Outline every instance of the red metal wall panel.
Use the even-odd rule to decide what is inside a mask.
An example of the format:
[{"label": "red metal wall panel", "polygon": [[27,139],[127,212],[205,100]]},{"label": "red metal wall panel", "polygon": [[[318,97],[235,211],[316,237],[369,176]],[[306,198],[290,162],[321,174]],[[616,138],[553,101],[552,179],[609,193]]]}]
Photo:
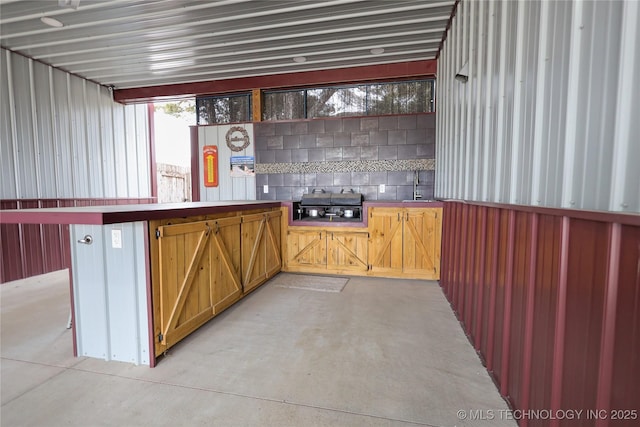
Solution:
[{"label": "red metal wall panel", "polygon": [[[443,245],[441,248],[441,282],[443,291],[445,295],[448,295],[448,284],[450,280],[448,276],[452,270],[446,267],[449,262],[449,247],[445,248]],[[443,210],[442,229],[442,234],[450,234],[450,222],[451,210]]]},{"label": "red metal wall panel", "polygon": [[[560,217],[548,215],[540,215],[537,238],[537,251],[535,271],[535,284],[534,303],[530,374],[529,397],[528,409],[537,410],[543,410],[551,408],[550,390],[552,382],[554,341],[555,335],[555,317],[557,300],[559,269],[561,228],[562,222]],[[544,426],[548,424],[544,419],[533,419],[529,421],[529,426]]]},{"label": "red metal wall panel", "polygon": [[[618,414],[625,415],[625,411],[636,409],[640,412],[640,227],[622,226],[621,235],[620,255],[615,317],[615,328],[613,350],[610,408]],[[629,417],[623,417],[615,426],[637,426],[640,422]]]},{"label": "red metal wall panel", "polygon": [[477,222],[479,217],[476,213],[478,207],[474,206],[470,206],[470,211],[468,215],[466,241],[463,247],[465,255],[464,293],[463,307],[464,319],[464,323],[470,326],[468,330],[470,333],[474,330],[472,316],[474,312],[473,307],[475,296],[475,288],[478,282],[474,281],[475,271],[475,256],[477,241]]},{"label": "red metal wall panel", "polygon": [[[458,202],[445,202],[445,215],[449,223],[443,230],[443,250],[445,261],[442,266],[441,284],[454,310],[501,392],[514,408],[526,411],[551,411],[549,417],[520,416],[519,426],[636,426],[640,415],[640,257],[640,216],[531,207]],[[554,411],[584,411],[573,420],[553,416]],[[588,416],[586,410],[607,414],[607,418]],[[611,415],[626,416],[627,420],[613,420]]]},{"label": "red metal wall panel", "polygon": [[[62,233],[63,231],[61,225],[54,225],[48,224],[41,226],[42,234],[43,253],[44,263],[43,267],[44,271],[48,272],[57,270],[62,265],[68,265],[64,259],[62,240],[64,236]],[[39,204],[39,208],[47,208],[58,207],[58,200],[41,200]]]},{"label": "red metal wall panel", "polygon": [[[599,359],[608,256],[609,227],[607,223],[572,219],[570,229],[568,268],[564,363],[563,363],[561,404],[563,408],[582,409],[595,408],[598,380]],[[582,424],[577,424],[564,421],[560,425],[594,425],[596,420],[581,420]]]},{"label": "red metal wall panel", "polygon": [[508,360],[507,390],[509,399],[513,402],[516,407],[522,407],[521,391],[523,371],[525,327],[527,284],[530,267],[529,262],[532,236],[531,235],[531,227],[530,214],[523,212],[515,212],[515,235],[513,261],[513,270],[511,304],[510,333],[508,339],[509,354],[505,356]]},{"label": "red metal wall panel", "polygon": [[[45,272],[44,265],[44,255],[41,228],[41,225],[31,224],[21,225],[21,238],[23,243],[21,255],[24,270],[33,273],[30,275],[37,275]],[[38,200],[21,200],[19,204],[19,209],[26,209],[39,208]]]},{"label": "red metal wall panel", "polygon": [[471,304],[471,320],[469,328],[472,337],[472,341],[476,349],[479,349],[482,338],[482,333],[481,324],[483,311],[484,289],[484,269],[486,254],[486,208],[482,207],[478,207],[475,224],[475,238],[474,253],[471,282],[473,286],[473,298]]},{"label": "red metal wall panel", "polygon": [[491,371],[497,382],[501,383],[503,363],[503,341],[505,325],[505,317],[507,305],[504,298],[508,297],[507,286],[508,267],[507,262],[509,255],[509,211],[503,208],[500,213],[498,239],[497,243],[498,249],[497,271],[495,287],[495,302],[494,309],[495,317],[493,327],[493,345],[491,363],[492,366]]},{"label": "red metal wall panel", "polygon": [[[480,349],[481,353],[487,357],[493,347],[493,329],[495,310],[495,288],[497,273],[497,260],[499,224],[500,210],[493,208],[487,208],[486,221],[487,233],[485,251],[486,255],[485,259],[483,297],[482,301],[483,307],[481,321],[481,336]],[[488,363],[487,368],[493,369]]]},{"label": "red metal wall panel", "polygon": [[[21,278],[23,269],[20,257],[11,256],[11,254],[17,254],[21,253],[21,249],[20,226],[11,224],[2,224],[0,227],[0,259],[1,263],[0,274],[0,282],[5,282],[15,280]],[[18,201],[4,200],[0,200],[0,209],[17,209]]]}]

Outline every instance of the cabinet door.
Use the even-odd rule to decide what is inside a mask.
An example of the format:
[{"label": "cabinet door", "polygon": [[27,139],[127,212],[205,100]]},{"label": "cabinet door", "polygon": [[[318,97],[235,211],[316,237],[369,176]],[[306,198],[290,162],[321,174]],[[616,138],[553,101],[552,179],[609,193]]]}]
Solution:
[{"label": "cabinet door", "polygon": [[321,230],[297,230],[289,229],[287,232],[287,265],[290,271],[302,271],[316,269],[320,269],[325,270],[327,262],[326,245],[326,232]]},{"label": "cabinet door", "polygon": [[397,274],[402,272],[403,262],[402,232],[403,214],[403,210],[395,208],[369,208],[369,261],[371,266],[370,270],[372,274],[379,273],[386,273]]},{"label": "cabinet door", "polygon": [[327,246],[328,254],[327,269],[334,273],[338,274],[349,271],[368,271],[367,258],[369,232],[339,231],[334,231],[327,234]]},{"label": "cabinet door", "polygon": [[240,296],[240,283],[238,274],[240,265],[238,234],[240,223],[238,218],[223,219],[162,226],[158,227],[157,251],[158,255],[158,282],[157,291],[154,295],[154,310],[156,345],[156,355],[161,354],[207,321],[220,311],[236,301]]},{"label": "cabinet door", "polygon": [[280,210],[270,212],[242,216],[242,262],[243,292],[247,293],[277,273],[281,269],[280,248]]},{"label": "cabinet door", "polygon": [[439,216],[439,209],[433,208],[405,208],[403,231],[403,271],[408,277],[435,280],[439,279],[440,253],[440,244],[441,240],[440,229],[441,213]]},{"label": "cabinet door", "polygon": [[242,295],[241,268],[241,243],[239,237],[241,219],[236,217],[212,221],[211,241],[213,249],[210,253],[211,265],[211,296],[214,315],[218,314],[238,300]]}]

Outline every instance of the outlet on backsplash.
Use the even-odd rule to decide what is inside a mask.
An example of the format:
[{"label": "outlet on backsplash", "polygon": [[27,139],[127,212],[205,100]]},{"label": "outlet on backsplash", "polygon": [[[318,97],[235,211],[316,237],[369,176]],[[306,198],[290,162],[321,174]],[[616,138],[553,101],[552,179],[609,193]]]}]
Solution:
[{"label": "outlet on backsplash", "polygon": [[379,192],[381,193],[385,193],[386,189],[386,185],[384,184],[380,184],[379,187]]}]

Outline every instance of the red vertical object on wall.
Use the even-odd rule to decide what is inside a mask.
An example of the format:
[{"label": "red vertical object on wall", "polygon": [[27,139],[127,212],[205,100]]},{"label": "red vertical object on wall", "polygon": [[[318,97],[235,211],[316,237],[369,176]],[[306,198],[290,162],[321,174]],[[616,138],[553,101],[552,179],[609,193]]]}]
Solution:
[{"label": "red vertical object on wall", "polygon": [[218,187],[218,147],[214,145],[207,145],[203,147],[203,176],[202,176],[204,187]]},{"label": "red vertical object on wall", "polygon": [[[557,417],[520,417],[520,426],[636,426],[640,415],[640,326],[640,215],[580,211],[520,206],[457,202],[445,202],[445,218],[456,218],[443,223],[443,247],[447,260],[442,264],[441,285],[469,338],[476,347],[503,395],[515,409],[557,412],[583,410],[581,419],[568,420]],[[626,410],[630,416],[625,420],[587,418],[587,410],[610,414],[617,409]],[[474,262],[456,262],[449,254],[459,255],[473,254]],[[463,222],[476,231],[474,239],[461,231]],[[455,290],[457,280],[463,287],[458,295]]]}]

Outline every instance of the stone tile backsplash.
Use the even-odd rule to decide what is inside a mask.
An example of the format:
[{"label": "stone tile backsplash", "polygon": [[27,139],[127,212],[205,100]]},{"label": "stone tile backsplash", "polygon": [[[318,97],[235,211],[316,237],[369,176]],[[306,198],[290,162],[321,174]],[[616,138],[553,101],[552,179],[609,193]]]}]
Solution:
[{"label": "stone tile backsplash", "polygon": [[[414,171],[409,168],[419,169],[419,189],[423,199],[432,199],[434,192],[434,162],[435,154],[435,113],[391,116],[317,119],[288,122],[254,122],[257,198],[261,200],[299,200],[303,194],[319,187],[331,192],[353,189],[364,194],[365,200],[405,200],[413,198]],[[380,183],[385,185],[384,192],[380,192]],[[268,185],[268,192],[264,193],[264,185]]]}]

